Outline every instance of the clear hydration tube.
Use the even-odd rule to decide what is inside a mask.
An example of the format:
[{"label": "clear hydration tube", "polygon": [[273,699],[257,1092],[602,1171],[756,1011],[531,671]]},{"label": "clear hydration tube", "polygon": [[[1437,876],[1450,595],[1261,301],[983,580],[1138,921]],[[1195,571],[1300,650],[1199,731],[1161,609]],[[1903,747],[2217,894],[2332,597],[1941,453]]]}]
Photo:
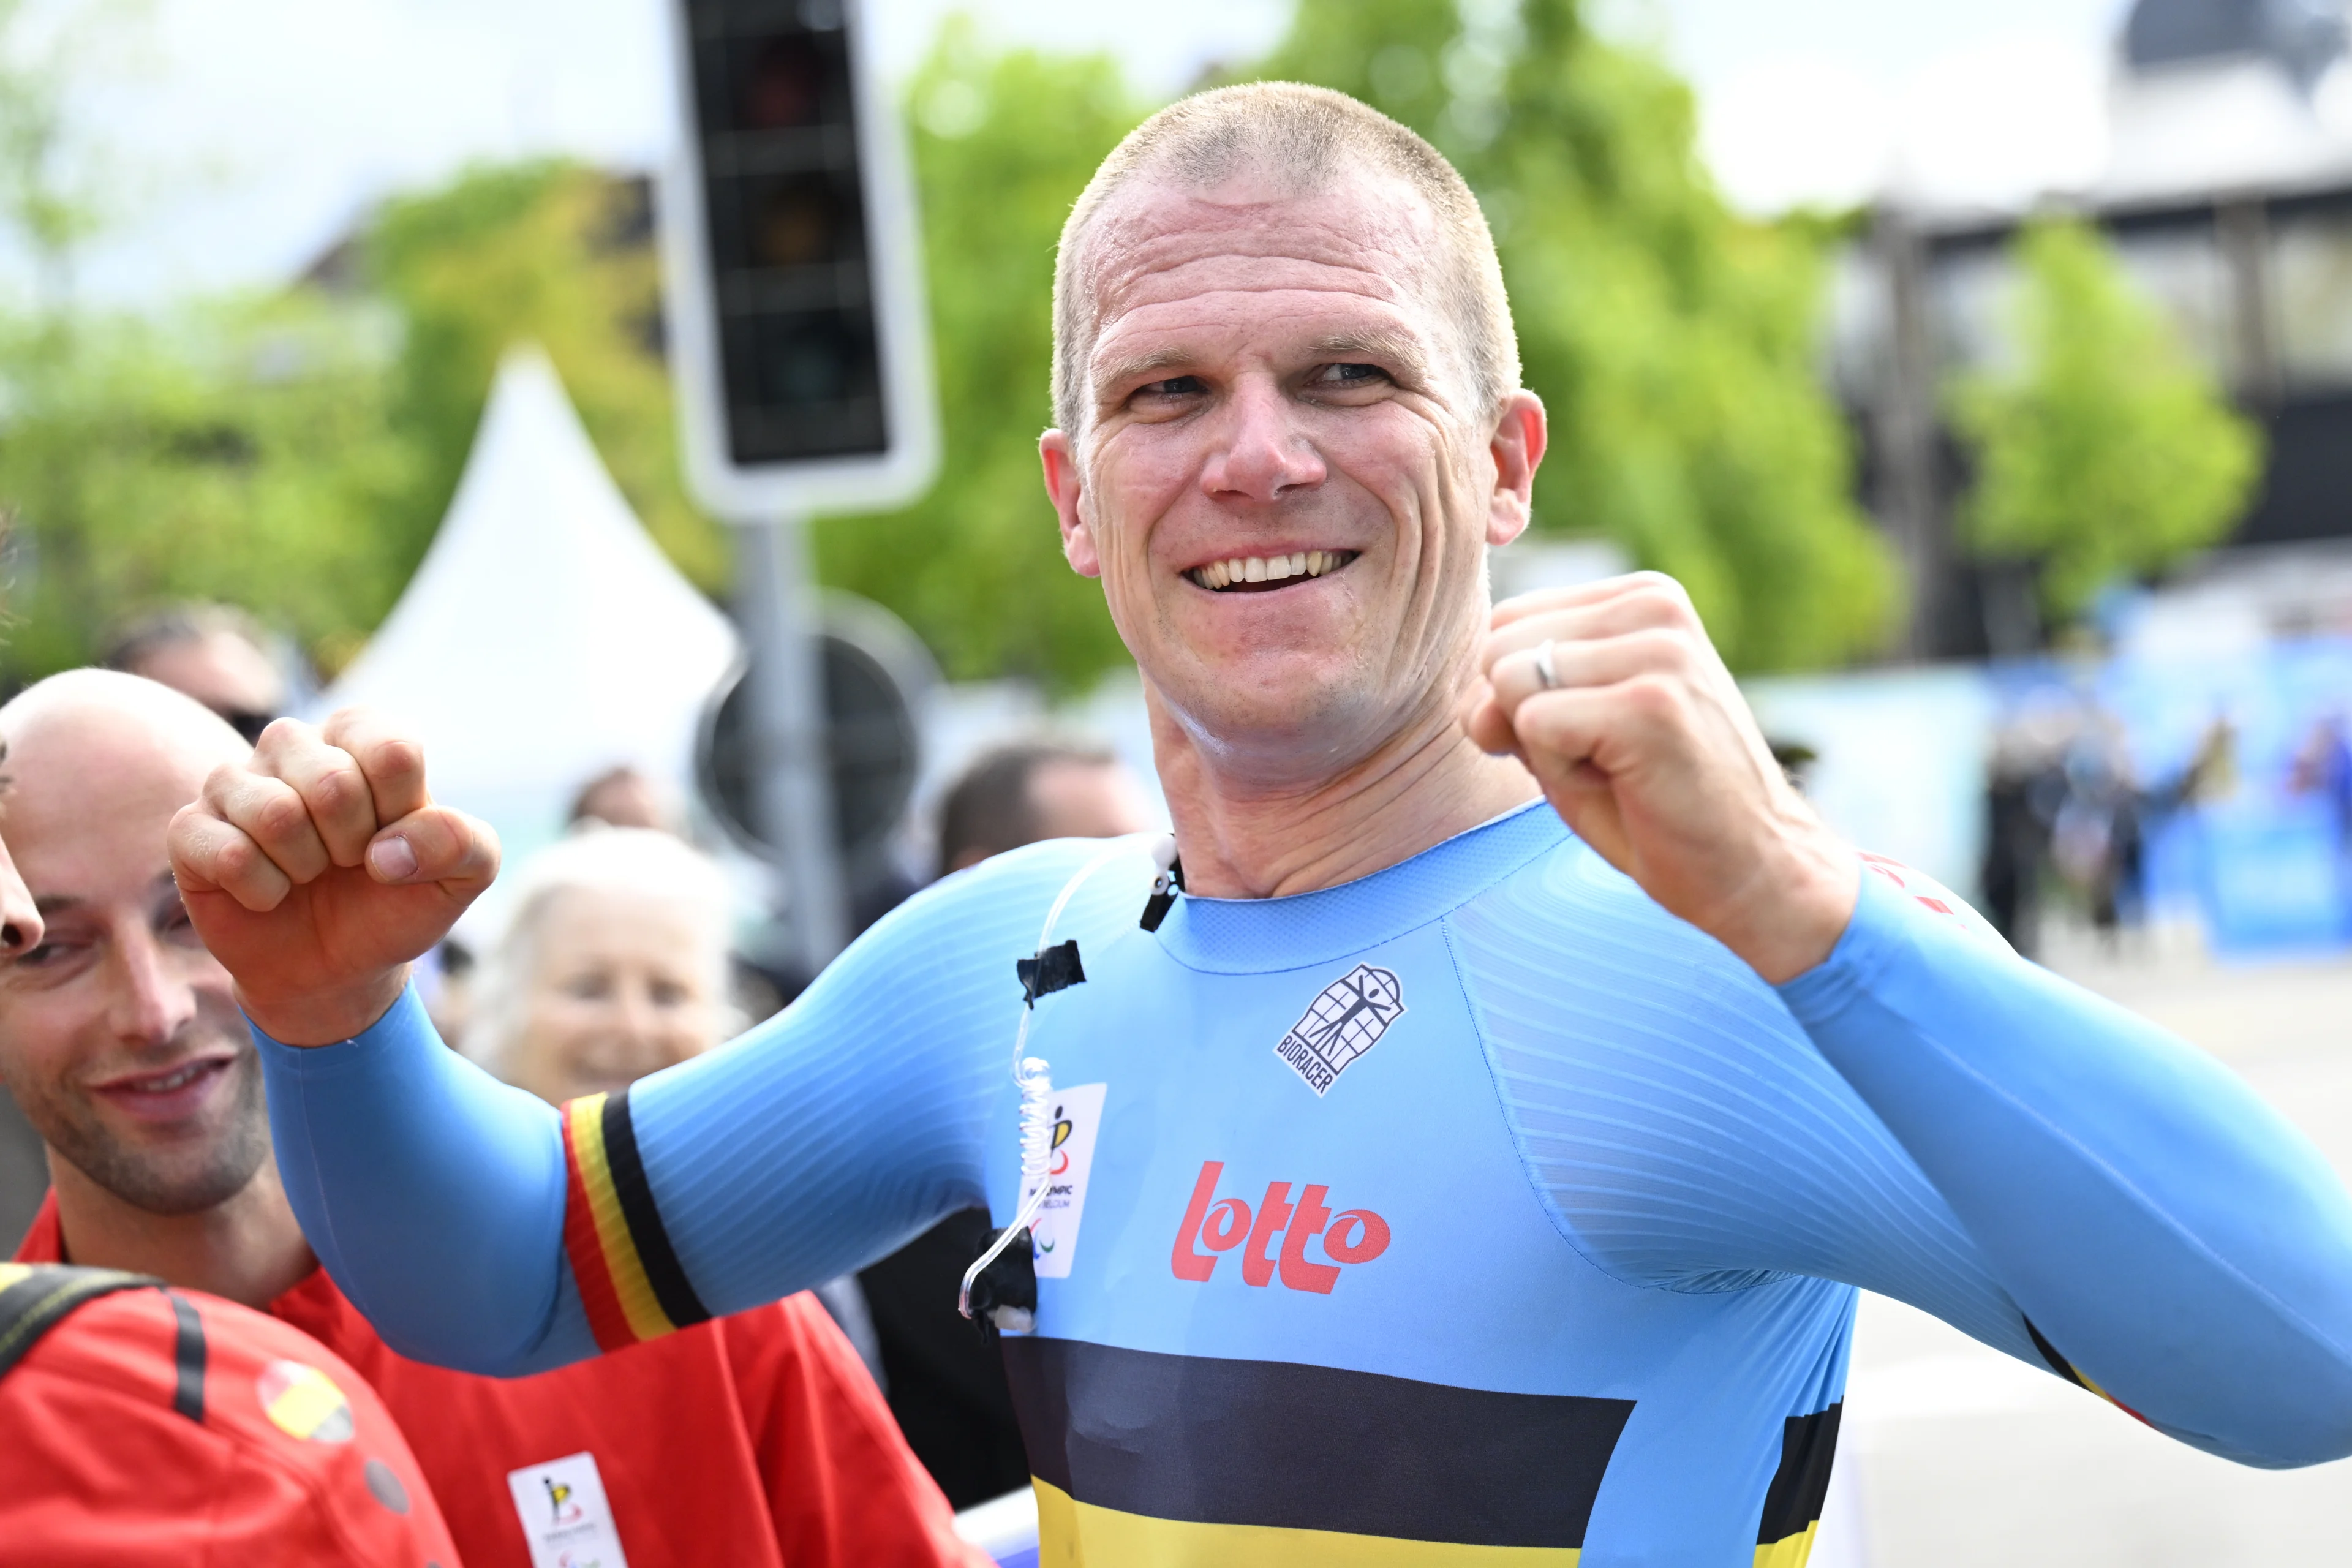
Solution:
[{"label": "clear hydration tube", "polygon": [[[1048,1177],[1054,1127],[1053,1089],[1048,1061],[1026,1054],[1026,1042],[1036,1007],[1034,999],[1024,1000],[1013,1051],[1013,1077],[1020,1095],[1019,1126],[1022,1188],[1025,1196],[1013,1220],[962,1275],[957,1309],[966,1319],[973,1316],[970,1300],[975,1281],[1034,1219],[1051,1185]],[[1079,888],[1103,867],[1134,851],[1133,839],[1122,838],[1085,864],[1063,887],[1045,917],[1034,952],[1041,961],[1052,942],[1055,927]],[[1159,874],[1164,877],[1174,858],[1175,840],[1164,835],[1152,850]],[[998,1326],[1025,1331],[1028,1322],[1003,1322]]]}]

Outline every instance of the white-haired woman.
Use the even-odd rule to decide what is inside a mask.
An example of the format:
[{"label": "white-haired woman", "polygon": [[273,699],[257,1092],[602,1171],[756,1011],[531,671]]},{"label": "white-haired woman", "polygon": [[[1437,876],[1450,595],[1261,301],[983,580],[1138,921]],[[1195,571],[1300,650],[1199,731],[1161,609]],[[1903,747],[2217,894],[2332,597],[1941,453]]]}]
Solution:
[{"label": "white-haired woman", "polygon": [[523,870],[509,925],[478,972],[463,1044],[466,1054],[502,1078],[554,1103],[622,1088],[646,1075],[700,1053],[734,1034],[744,1021],[729,1000],[730,895],[723,872],[709,858],[667,833],[635,827],[592,827],[543,850]]},{"label": "white-haired woman", "polygon": [[[981,1568],[985,1562],[956,1536],[946,1500],[908,1449],[858,1354],[822,1305],[806,1294],[660,1335],[631,1349],[511,1383],[402,1364],[396,1385],[433,1409],[439,1429],[473,1432],[488,1451],[433,1455],[448,1468],[427,1476],[453,1521],[468,1507],[510,1535],[515,1509],[528,1531],[540,1528],[536,1491],[514,1479],[544,1472],[551,1486],[574,1469],[595,1477],[631,1565],[716,1563],[775,1568]],[[653,829],[594,826],[556,844],[524,866],[507,927],[480,964],[464,1050],[492,1071],[554,1103],[611,1090],[719,1044],[743,1022],[728,1001],[730,897],[719,867],[682,841]]]}]

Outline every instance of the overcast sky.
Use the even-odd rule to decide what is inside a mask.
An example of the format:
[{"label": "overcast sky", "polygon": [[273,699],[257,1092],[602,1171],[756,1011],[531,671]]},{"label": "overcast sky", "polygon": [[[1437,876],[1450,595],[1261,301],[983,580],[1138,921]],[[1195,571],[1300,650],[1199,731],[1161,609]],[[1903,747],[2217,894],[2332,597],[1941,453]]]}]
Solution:
[{"label": "overcast sky", "polygon": [[[100,49],[114,161],[140,176],[137,205],[86,279],[93,292],[127,298],[275,279],[298,268],[383,193],[435,180],[468,161],[558,150],[635,167],[656,162],[668,136],[662,0],[149,0],[152,39],[142,50]],[[1733,198],[1755,209],[1858,199],[1891,181],[1964,198],[2002,200],[2084,181],[2099,165],[2103,74],[2122,0],[1605,0],[1607,26],[1658,44],[1699,88],[1706,156]],[[872,0],[884,60],[901,71],[919,58],[944,15],[965,8],[1002,39],[1115,51],[1146,89],[1172,93],[1214,60],[1247,58],[1280,35],[1287,0],[1181,0],[1181,4],[1107,4],[1102,0]]]}]

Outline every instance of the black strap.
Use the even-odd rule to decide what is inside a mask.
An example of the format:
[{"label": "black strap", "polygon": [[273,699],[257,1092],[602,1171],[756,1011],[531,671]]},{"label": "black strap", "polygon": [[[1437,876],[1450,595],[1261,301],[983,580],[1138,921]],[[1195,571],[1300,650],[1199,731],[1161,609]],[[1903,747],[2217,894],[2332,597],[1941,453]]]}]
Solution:
[{"label": "black strap", "polygon": [[200,1425],[204,1420],[207,1350],[202,1321],[192,1303],[176,1292],[166,1290],[175,1316],[174,1363],[175,1378],[173,1406],[175,1412]]},{"label": "black strap", "polygon": [[[10,1266],[0,1277],[7,1281],[0,1289],[0,1375],[5,1375],[49,1330],[82,1305],[104,1296],[129,1289],[164,1289],[164,1282],[153,1277],[116,1270],[58,1265]],[[203,1421],[206,1352],[202,1323],[192,1303],[167,1289],[176,1320],[174,1411],[194,1421]]]}]

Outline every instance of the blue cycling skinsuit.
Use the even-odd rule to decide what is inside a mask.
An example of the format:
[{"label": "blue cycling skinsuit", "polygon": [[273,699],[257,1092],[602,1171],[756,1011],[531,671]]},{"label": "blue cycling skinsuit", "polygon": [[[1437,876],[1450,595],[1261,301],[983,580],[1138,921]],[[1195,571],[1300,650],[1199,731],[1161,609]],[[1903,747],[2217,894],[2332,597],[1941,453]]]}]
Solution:
[{"label": "blue cycling skinsuit", "polygon": [[[1003,1340],[1040,1500],[1045,1563],[1799,1565],[1809,1551],[1833,1449],[1857,1285],[1909,1301],[2198,1447],[2256,1465],[2302,1465],[2352,1452],[2352,1202],[2312,1146],[2203,1054],[2013,956],[1932,883],[1864,857],[1853,921],[1827,962],[1775,991],[1717,942],[1663,911],[1536,803],[1356,883],[1276,900],[1181,900],[1156,932],[1138,929],[1150,861],[1136,842],[1079,885],[1051,935],[1077,940],[1085,980],[1037,999],[1026,1048],[1052,1065],[1052,1190],[1038,1225],[1036,1329]],[[1012,1044],[1024,1000],[1013,961],[1034,951],[1048,907],[1104,847],[1066,840],[1008,855],[927,890],[864,936],[791,1010],[720,1051],[558,1114],[444,1050],[412,995],[356,1040],[310,1050],[262,1042],[278,1152],[298,1215],[336,1280],[403,1352],[483,1372],[529,1372],[760,1302],[860,1265],[975,1201],[1010,1216],[1023,1191]]]}]

